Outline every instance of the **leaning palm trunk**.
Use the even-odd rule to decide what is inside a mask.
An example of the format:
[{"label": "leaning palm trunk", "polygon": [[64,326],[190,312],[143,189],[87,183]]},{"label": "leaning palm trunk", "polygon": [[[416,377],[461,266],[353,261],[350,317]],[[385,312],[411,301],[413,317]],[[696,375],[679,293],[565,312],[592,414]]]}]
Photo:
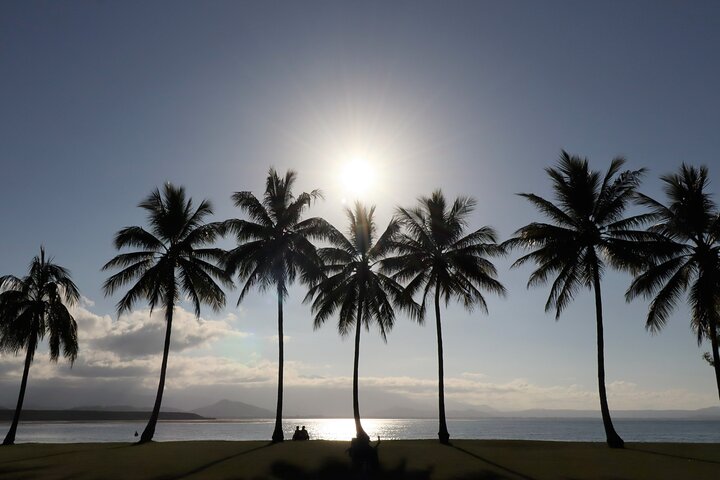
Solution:
[{"label": "leaning palm trunk", "polygon": [[166,330],[165,339],[159,384],[155,402],[151,416],[147,425],[141,436],[141,438],[138,443],[143,443],[150,442],[153,438],[160,411],[164,389],[170,345],[172,323],[173,317],[174,302],[171,299],[166,310]]},{"label": "leaning palm trunk", "polygon": [[272,442],[276,443],[284,441],[282,426],[283,388],[284,374],[284,344],[283,321],[283,298],[281,286],[278,284],[278,340],[279,344],[278,355],[278,383],[276,415],[276,420],[274,430],[272,437]]},{"label": "leaning palm trunk", "polygon": [[356,324],[354,358],[353,381],[353,412],[356,429],[356,436],[358,440],[369,442],[369,437],[362,427],[360,418],[359,405],[359,352],[362,317],[363,299],[361,294],[358,303],[358,310]]},{"label": "leaning palm trunk", "polygon": [[439,408],[439,430],[438,435],[440,443],[448,445],[450,436],[447,427],[445,410],[444,387],[444,372],[443,349],[440,308],[440,288],[436,285],[435,298],[435,306],[437,337],[438,359],[438,376]]},{"label": "leaning palm trunk", "polygon": [[717,325],[716,321],[713,319],[711,319],[710,324],[709,334],[711,342],[712,355],[718,391],[718,395],[720,398],[720,353],[718,350]]},{"label": "leaning palm trunk", "polygon": [[26,356],[20,390],[17,404],[10,429],[7,434],[3,442],[3,445],[13,445],[15,440],[16,433],[24,400],[26,389],[30,365],[31,365],[36,343],[36,339],[32,339],[27,348]]},{"label": "leaning palm trunk", "polygon": [[598,383],[601,411],[603,423],[606,435],[606,440],[609,447],[614,448],[623,448],[624,442],[614,429],[610,415],[605,384],[604,351],[603,317],[602,308],[600,279],[597,266],[593,270],[594,289],[596,308],[597,330],[597,353],[598,375]]}]

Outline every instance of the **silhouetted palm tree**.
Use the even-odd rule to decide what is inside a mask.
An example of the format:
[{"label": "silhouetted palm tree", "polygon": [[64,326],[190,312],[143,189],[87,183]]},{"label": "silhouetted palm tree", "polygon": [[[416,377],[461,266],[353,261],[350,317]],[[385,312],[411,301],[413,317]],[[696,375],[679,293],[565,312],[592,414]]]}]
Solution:
[{"label": "silhouetted palm tree", "polygon": [[47,335],[49,340],[50,360],[56,363],[61,353],[72,365],[78,354],[77,324],[67,308],[76,304],[80,296],[78,289],[71,279],[69,271],[62,267],[53,263],[52,258],[46,260],[44,248],[41,247],[39,256],[34,257],[30,265],[28,275],[20,278],[11,275],[0,277],[0,347],[15,353],[25,349],[26,354],[18,401],[10,429],[4,440],[3,445],[10,445],[14,443],[25,394],[30,366],[39,342]]},{"label": "silhouetted palm tree", "polygon": [[650,305],[646,323],[646,328],[655,333],[662,329],[681,296],[687,291],[691,314],[691,323],[700,345],[705,337],[711,341],[712,357],[718,391],[720,397],[720,357],[717,334],[720,323],[720,212],[706,189],[708,185],[708,169],[703,166],[699,168],[683,164],[677,173],[661,177],[668,200],[667,206],[643,194],[638,194],[639,202],[651,210],[648,220],[653,223],[648,230],[665,236],[672,252],[669,256],[666,251],[649,250],[652,255],[661,257],[655,264],[636,277],[625,295],[629,301],[640,295],[653,299]]},{"label": "silhouetted palm tree", "polygon": [[326,276],[309,290],[305,300],[312,301],[312,310],[314,314],[314,328],[318,328],[335,313],[339,311],[338,328],[341,335],[347,335],[354,326],[355,330],[353,379],[353,412],[358,440],[368,443],[369,439],[361,424],[359,409],[358,386],[360,332],[363,325],[369,330],[371,324],[376,324],[384,341],[394,324],[395,318],[394,304],[406,308],[416,317],[419,313],[418,308],[409,303],[401,285],[391,278],[378,271],[377,264],[395,248],[393,241],[399,230],[399,223],[393,219],[380,237],[376,239],[376,227],[374,221],[374,206],[369,209],[357,202],[353,210],[346,209],[349,225],[347,237],[333,227],[326,237],[332,246],[318,249],[318,253],[324,263]]},{"label": "silhouetted palm tree", "polygon": [[204,219],[213,212],[209,201],[203,200],[195,209],[192,199],[186,198],[184,187],[176,187],[167,182],[161,191],[157,189],[138,205],[148,213],[149,230],[136,226],[123,228],[115,235],[114,244],[118,250],[128,247],[138,247],[139,251],[119,254],[103,266],[103,270],[118,268],[122,270],[108,278],[103,286],[106,295],[111,295],[121,287],[135,280],[134,284],[117,304],[118,316],[130,311],[139,300],[148,300],[151,313],[158,305],[165,309],[166,330],[159,385],[151,417],[138,443],[144,443],[152,440],[160,410],[165,382],[174,308],[184,295],[192,303],[195,315],[199,318],[203,302],[218,311],[225,305],[225,294],[215,280],[230,287],[232,283],[226,272],[215,264],[223,261],[225,253],[222,249],[205,247],[215,241],[219,234],[218,223],[204,223]]},{"label": "silhouetted palm tree", "polygon": [[306,281],[321,274],[320,260],[309,238],[321,238],[330,227],[325,221],[319,218],[312,218],[301,221],[302,215],[314,200],[322,197],[319,190],[300,194],[297,198],[291,193],[297,174],[290,169],[282,179],[272,167],[267,177],[265,193],[261,202],[249,191],[236,192],[232,197],[236,206],[249,216],[250,220],[231,219],[224,222],[224,228],[237,236],[238,246],[228,252],[226,263],[227,272],[232,275],[237,273],[244,284],[238,300],[238,306],[253,286],[258,286],[261,291],[274,287],[277,293],[278,323],[278,383],[276,421],[272,437],[273,442],[283,442],[282,418],[284,353],[283,314],[283,302],[288,293],[287,289],[299,276]]},{"label": "silhouetted palm tree", "polygon": [[486,257],[505,253],[503,248],[497,244],[496,235],[491,227],[483,227],[466,235],[467,219],[476,203],[473,199],[465,197],[456,198],[449,210],[441,190],[435,190],[430,197],[418,198],[419,205],[413,209],[399,208],[396,216],[405,229],[396,242],[397,254],[382,261],[383,270],[394,273],[393,279],[407,283],[406,290],[409,296],[422,289],[422,311],[423,315],[429,292],[434,291],[434,302],[436,322],[438,355],[439,429],[438,435],[441,443],[449,443],[449,434],[446,421],[444,395],[444,371],[440,303],[441,296],[447,306],[452,296],[462,302],[471,311],[476,304],[487,314],[487,306],[481,289],[505,296],[506,290],[495,278],[497,274],[495,267]]},{"label": "silhouetted palm tree", "polygon": [[508,247],[524,247],[533,251],[517,260],[513,266],[518,266],[530,261],[539,267],[529,277],[528,287],[546,283],[551,276],[555,276],[545,310],[555,309],[557,320],[563,310],[573,299],[579,289],[588,288],[594,290],[596,313],[598,381],[601,410],[608,446],[620,449],[624,443],[613,427],[608,406],[605,384],[603,321],[601,295],[601,276],[607,264],[617,268],[635,271],[643,265],[646,258],[643,252],[657,243],[657,235],[633,229],[644,221],[644,216],[622,217],[638,186],[644,170],[620,171],[625,162],[621,157],[613,159],[603,179],[600,172],[589,170],[588,161],[562,151],[558,167],[545,169],[552,181],[557,204],[533,194],[519,194],[527,199],[541,212],[550,218],[551,223],[532,223],[515,232],[515,237],[505,242]]}]

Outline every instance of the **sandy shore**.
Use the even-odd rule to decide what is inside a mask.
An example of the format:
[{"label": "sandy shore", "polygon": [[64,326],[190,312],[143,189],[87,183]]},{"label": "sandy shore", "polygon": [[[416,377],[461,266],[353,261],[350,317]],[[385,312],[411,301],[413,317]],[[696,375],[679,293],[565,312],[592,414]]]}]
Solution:
[{"label": "sandy shore", "polygon": [[[351,470],[346,450],[348,442],[316,441],[270,445],[265,442],[208,442],[173,442],[153,443],[140,446],[125,444],[24,444],[0,448],[0,478],[9,479],[270,479],[293,480],[359,478]],[[665,444],[647,443],[629,444],[625,450],[612,450],[599,443],[467,440],[456,440],[452,446],[441,446],[436,441],[421,440],[383,441],[378,448],[381,467],[380,472],[372,478],[395,479],[455,479],[459,480],[510,479],[720,479],[720,444]]]}]

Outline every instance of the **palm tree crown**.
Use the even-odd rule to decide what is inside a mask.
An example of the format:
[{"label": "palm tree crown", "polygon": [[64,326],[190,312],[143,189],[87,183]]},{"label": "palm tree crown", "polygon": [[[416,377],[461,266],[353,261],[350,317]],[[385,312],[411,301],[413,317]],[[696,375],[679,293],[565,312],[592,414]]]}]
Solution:
[{"label": "palm tree crown", "polygon": [[636,271],[647,263],[646,249],[661,242],[658,236],[635,228],[647,219],[647,215],[623,216],[639,185],[644,169],[620,171],[626,160],[620,158],[613,159],[604,179],[599,172],[589,170],[588,161],[563,151],[557,168],[547,168],[546,172],[551,177],[557,205],[535,194],[525,193],[518,194],[529,200],[540,212],[549,217],[552,223],[531,223],[515,232],[515,237],[504,243],[510,248],[519,247],[533,250],[516,261],[512,266],[516,267],[532,261],[539,267],[529,277],[528,287],[543,285],[552,275],[556,275],[545,307],[547,312],[554,309],[557,319],[581,288],[593,289],[595,273],[601,278],[607,264],[618,269]]},{"label": "palm tree crown", "polygon": [[237,275],[245,282],[237,302],[240,303],[252,287],[256,286],[263,291],[274,286],[283,298],[287,296],[287,287],[293,283],[299,274],[306,279],[318,273],[319,265],[315,248],[309,238],[322,238],[326,227],[324,220],[317,218],[302,220],[302,216],[314,201],[323,197],[319,190],[301,193],[296,199],[292,191],[297,175],[290,169],[282,179],[272,167],[268,174],[264,196],[261,202],[249,191],[236,192],[232,197],[236,206],[249,216],[250,220],[231,219],[224,222],[224,228],[235,235],[239,245],[228,252],[225,264],[229,273]]},{"label": "palm tree crown", "polygon": [[26,351],[25,365],[17,407],[10,429],[3,443],[11,445],[14,441],[24,397],[29,369],[39,342],[48,335],[50,360],[56,362],[61,354],[73,364],[78,353],[77,324],[68,309],[77,303],[80,297],[79,291],[71,278],[69,271],[46,258],[44,248],[41,247],[40,255],[33,258],[27,275],[21,278],[10,275],[0,277],[0,348],[16,353]]},{"label": "palm tree crown", "polygon": [[396,281],[379,270],[379,263],[395,249],[394,239],[400,228],[399,222],[392,220],[380,237],[376,237],[377,233],[374,217],[375,206],[368,208],[357,202],[354,209],[345,209],[349,222],[348,237],[334,229],[328,237],[332,246],[319,249],[318,253],[324,263],[326,277],[311,288],[306,297],[308,301],[314,298],[312,302],[315,329],[321,327],[327,319],[339,311],[338,330],[342,335],[347,335],[356,324],[357,316],[361,316],[361,323],[368,329],[375,323],[383,340],[394,325],[395,317],[394,304],[409,306],[403,287]]},{"label": "palm tree crown", "polygon": [[634,229],[646,219],[643,215],[627,217],[623,216],[639,185],[644,169],[620,171],[625,162],[621,157],[613,159],[605,175],[589,169],[588,161],[563,151],[557,167],[545,169],[551,179],[557,205],[535,194],[524,193],[520,195],[529,200],[541,213],[550,218],[551,223],[531,223],[515,232],[515,237],[505,242],[508,247],[520,247],[533,250],[515,262],[513,266],[519,266],[531,261],[538,266],[528,280],[528,287],[544,284],[551,276],[555,276],[545,307],[546,311],[555,310],[556,320],[581,288],[593,289],[595,294],[598,352],[598,380],[602,414],[608,443],[612,447],[622,447],[623,442],[612,426],[605,390],[604,351],[600,281],[606,266],[635,271],[647,263],[645,251],[660,242],[656,234]]},{"label": "palm tree crown", "polygon": [[420,303],[424,308],[429,291],[438,291],[447,304],[452,297],[462,302],[466,308],[471,309],[478,306],[487,314],[487,305],[481,289],[505,296],[506,290],[496,279],[497,271],[487,257],[504,254],[504,248],[497,244],[497,235],[493,229],[486,226],[464,235],[468,217],[476,205],[476,200],[466,197],[456,198],[449,210],[441,190],[435,190],[430,197],[420,197],[419,206],[411,209],[398,208],[397,216],[406,231],[401,234],[395,244],[398,254],[383,261],[383,269],[394,273],[393,278],[407,283],[406,289],[410,295],[422,288],[422,299]]},{"label": "palm tree crown", "polygon": [[275,428],[272,437],[273,442],[283,441],[282,416],[284,346],[283,335],[283,302],[288,293],[287,288],[300,276],[306,283],[321,275],[321,263],[310,238],[323,238],[330,226],[322,219],[313,217],[302,221],[302,216],[314,200],[322,197],[321,191],[315,190],[295,197],[292,191],[296,178],[296,173],[290,169],[282,179],[272,167],[267,177],[265,193],[262,202],[249,191],[236,192],[232,197],[236,206],[249,216],[250,220],[231,219],[224,222],[223,228],[235,234],[239,246],[228,252],[225,264],[228,274],[237,274],[244,284],[238,299],[238,306],[251,288],[257,286],[262,292],[273,286],[277,291],[278,305],[278,332],[279,344],[278,389]]},{"label": "palm tree crown", "polygon": [[205,199],[195,208],[192,199],[187,198],[183,187],[176,187],[167,182],[161,191],[157,189],[138,205],[148,213],[149,230],[136,226],[123,228],[115,236],[114,244],[117,249],[135,248],[139,251],[119,254],[103,266],[103,270],[118,268],[122,269],[107,279],[103,286],[106,295],[111,295],[124,285],[135,282],[117,304],[118,315],[131,310],[138,301],[147,300],[151,310],[159,306],[165,308],[166,334],[160,385],[154,409],[149,423],[142,435],[141,442],[149,441],[153,436],[162,397],[174,306],[185,296],[193,306],[195,315],[199,317],[202,304],[207,304],[217,312],[225,305],[225,294],[216,281],[228,286],[232,285],[230,278],[217,263],[224,261],[225,252],[219,248],[207,247],[219,237],[219,224],[203,222],[212,212],[212,205]]},{"label": "palm tree crown", "polygon": [[661,249],[652,249],[648,251],[654,260],[653,264],[635,278],[626,294],[628,301],[640,295],[646,298],[652,298],[645,326],[654,333],[662,329],[683,293],[688,291],[691,325],[700,344],[706,338],[711,341],[718,391],[720,396],[720,359],[718,353],[717,329],[720,324],[720,212],[707,191],[708,181],[708,169],[703,166],[699,168],[683,164],[678,173],[662,176],[664,191],[669,201],[666,206],[644,194],[638,194],[639,202],[649,208],[648,221],[651,225],[649,231],[662,235],[666,240]]},{"label": "palm tree crown", "polygon": [[429,291],[435,291],[435,306],[438,346],[440,441],[448,444],[449,438],[445,417],[442,340],[439,303],[441,297],[448,303],[451,298],[457,298],[470,311],[477,305],[486,313],[487,306],[482,289],[505,296],[506,290],[496,279],[497,272],[494,265],[485,257],[504,253],[504,249],[496,243],[496,234],[491,227],[482,227],[466,235],[467,219],[477,202],[467,197],[457,198],[449,209],[441,190],[435,190],[430,197],[420,197],[418,206],[411,209],[399,208],[396,216],[405,229],[394,243],[396,255],[382,260],[383,270],[394,273],[393,279],[406,283],[406,294],[411,295],[422,288],[421,312],[423,316]]},{"label": "palm tree crown", "polygon": [[331,246],[319,249],[318,253],[325,265],[325,277],[311,288],[306,297],[306,301],[311,301],[315,328],[321,327],[328,318],[338,313],[338,331],[345,336],[355,327],[355,349],[353,383],[353,409],[358,439],[365,441],[369,438],[362,428],[360,421],[358,394],[359,343],[361,327],[369,329],[374,323],[384,341],[395,322],[394,304],[406,308],[413,315],[419,315],[419,309],[408,300],[401,285],[380,271],[378,263],[396,248],[393,241],[399,230],[399,223],[393,219],[381,235],[377,238],[374,217],[375,207],[367,208],[358,202],[352,210],[346,209],[349,224],[348,237],[332,227],[327,236]]}]

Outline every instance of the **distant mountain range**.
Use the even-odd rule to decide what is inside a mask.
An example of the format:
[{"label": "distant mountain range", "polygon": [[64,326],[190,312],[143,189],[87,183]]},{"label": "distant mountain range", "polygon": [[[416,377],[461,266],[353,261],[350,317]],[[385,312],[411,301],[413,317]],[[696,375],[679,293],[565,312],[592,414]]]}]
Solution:
[{"label": "distant mountain range", "polygon": [[[72,409],[70,410],[22,410],[21,421],[27,421],[50,422],[61,421],[65,422],[82,421],[146,421],[150,416],[151,412],[141,410],[129,411],[85,410]],[[161,420],[188,421],[186,420],[208,420],[208,418],[193,413],[181,412],[161,412],[159,418]],[[14,410],[6,409],[0,409],[0,421],[5,422],[9,422],[13,419]]]},{"label": "distant mountain range", "polygon": [[[69,410],[96,411],[103,411],[126,412],[144,411],[148,411],[148,406],[140,407],[129,405],[92,405],[90,406],[82,406],[70,408]],[[162,409],[163,412],[182,412],[182,410],[177,408],[169,407],[165,407],[163,404]]]},{"label": "distant mountain range", "polygon": [[233,401],[225,399],[214,404],[193,410],[193,413],[203,416],[221,419],[236,419],[275,418],[275,413],[273,411],[238,401]]},{"label": "distant mountain range", "polygon": [[[600,410],[546,409],[530,409],[515,411],[501,411],[489,406],[482,406],[458,410],[447,410],[447,418],[469,419],[480,418],[600,418]],[[720,407],[709,407],[693,410],[668,409],[664,410],[611,410],[612,418],[653,419],[707,419],[720,420]],[[392,407],[379,411],[372,412],[367,418],[436,418],[437,413],[433,410],[397,407]]]},{"label": "distant mountain range", "polygon": [[[145,420],[151,415],[146,406],[142,408],[128,405],[117,406],[90,406],[61,410],[29,409],[23,411],[22,421],[122,421]],[[160,420],[254,419],[275,418],[275,411],[242,402],[224,399],[213,404],[187,412],[172,408],[163,408],[160,416]],[[544,409],[530,409],[515,411],[502,411],[486,405],[447,410],[447,417],[459,419],[494,418],[600,418],[600,410]],[[667,409],[663,410],[611,410],[613,418],[648,419],[720,420],[720,406],[692,410]],[[436,410],[415,404],[409,407],[395,406],[368,412],[363,417],[370,418],[400,418],[431,419],[437,416]],[[0,422],[12,420],[13,410],[0,407]],[[323,418],[323,414],[300,414],[286,415],[286,418]]]}]

